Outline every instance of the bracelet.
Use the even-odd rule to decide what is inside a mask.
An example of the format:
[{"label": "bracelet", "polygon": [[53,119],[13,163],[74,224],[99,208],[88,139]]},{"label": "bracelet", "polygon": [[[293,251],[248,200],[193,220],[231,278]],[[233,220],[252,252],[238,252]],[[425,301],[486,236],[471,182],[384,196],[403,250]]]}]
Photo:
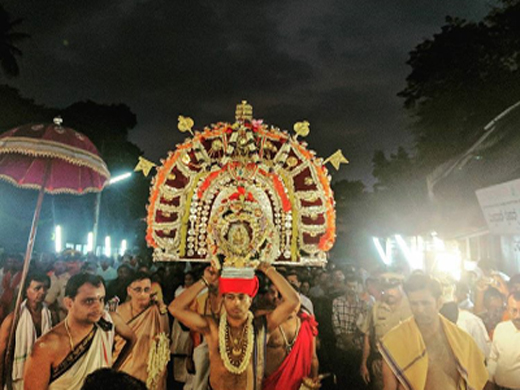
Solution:
[{"label": "bracelet", "polygon": [[201,281],[202,281],[205,286],[209,288],[209,284],[205,278],[204,277],[203,275],[200,280]]}]

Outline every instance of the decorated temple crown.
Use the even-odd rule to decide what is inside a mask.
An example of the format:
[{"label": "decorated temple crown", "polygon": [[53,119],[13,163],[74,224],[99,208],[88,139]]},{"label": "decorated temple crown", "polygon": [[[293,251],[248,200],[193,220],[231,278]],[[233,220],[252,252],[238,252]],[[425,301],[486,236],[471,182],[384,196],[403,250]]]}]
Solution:
[{"label": "decorated temple crown", "polygon": [[[335,241],[335,213],[329,175],[322,159],[316,157],[298,137],[309,134],[309,123],[305,121],[294,125],[295,135],[253,119],[252,106],[244,101],[236,107],[234,123],[217,123],[198,131],[193,132],[194,120],[179,115],[179,130],[192,135],[163,161],[152,182],[147,221],[147,243],[154,248],[154,261],[209,261],[218,268],[254,268],[261,261],[279,264],[304,265],[322,265],[326,263],[326,254]],[[325,160],[333,163],[347,162],[340,151],[339,156]]]}]

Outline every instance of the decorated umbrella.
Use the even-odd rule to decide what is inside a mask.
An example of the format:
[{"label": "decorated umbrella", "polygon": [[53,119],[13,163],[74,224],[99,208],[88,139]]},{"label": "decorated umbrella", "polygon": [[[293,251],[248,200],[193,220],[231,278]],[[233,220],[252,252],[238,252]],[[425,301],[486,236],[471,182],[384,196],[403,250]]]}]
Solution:
[{"label": "decorated umbrella", "polygon": [[87,193],[101,191],[108,182],[110,175],[106,165],[99,155],[97,149],[86,136],[70,128],[61,126],[62,118],[54,118],[54,124],[30,124],[15,128],[0,135],[0,178],[9,182],[18,187],[38,190],[39,192],[25,255],[21,281],[14,312],[13,323],[9,338],[5,371],[8,387],[12,388],[11,368],[14,345],[14,336],[18,320],[19,310],[23,294],[23,287],[29,269],[44,193],[57,194],[64,193],[81,195]]}]

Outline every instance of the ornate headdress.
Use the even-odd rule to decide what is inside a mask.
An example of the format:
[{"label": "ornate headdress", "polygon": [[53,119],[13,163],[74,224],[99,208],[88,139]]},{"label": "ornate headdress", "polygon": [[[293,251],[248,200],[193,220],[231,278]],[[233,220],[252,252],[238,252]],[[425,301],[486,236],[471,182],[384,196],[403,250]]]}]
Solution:
[{"label": "ornate headdress", "polygon": [[[306,136],[309,132],[309,122],[301,122],[294,125],[295,136],[253,119],[251,106],[244,101],[237,106],[235,123],[218,123],[205,128],[202,132],[192,130],[194,123],[191,118],[179,116],[179,130],[192,133],[192,137],[180,145],[163,160],[152,183],[147,220],[147,243],[154,248],[154,261],[210,261],[218,268],[254,268],[261,261],[278,264],[303,265],[322,265],[326,263],[326,252],[332,247],[335,237],[335,216],[333,195],[330,186],[330,178],[322,160],[306,148],[307,144],[298,140],[298,136]],[[334,165],[346,161],[340,151],[329,159]]]}]

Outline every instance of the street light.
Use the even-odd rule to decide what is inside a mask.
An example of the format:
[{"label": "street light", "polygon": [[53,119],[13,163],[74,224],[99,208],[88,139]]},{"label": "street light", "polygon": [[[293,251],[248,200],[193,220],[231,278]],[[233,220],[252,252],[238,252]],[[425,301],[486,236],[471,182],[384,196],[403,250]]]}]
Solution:
[{"label": "street light", "polygon": [[105,239],[105,256],[110,257],[111,257],[111,241],[110,236],[106,236]]},{"label": "street light", "polygon": [[[95,253],[97,245],[97,241],[99,222],[101,200],[102,190],[96,194],[95,214],[93,230],[93,250]],[[111,178],[108,184],[109,185],[119,182],[128,178],[132,176],[132,172],[127,172],[120,175]]]},{"label": "street light", "polygon": [[55,227],[55,247],[56,253],[60,253],[62,250],[62,232],[60,224]]}]

